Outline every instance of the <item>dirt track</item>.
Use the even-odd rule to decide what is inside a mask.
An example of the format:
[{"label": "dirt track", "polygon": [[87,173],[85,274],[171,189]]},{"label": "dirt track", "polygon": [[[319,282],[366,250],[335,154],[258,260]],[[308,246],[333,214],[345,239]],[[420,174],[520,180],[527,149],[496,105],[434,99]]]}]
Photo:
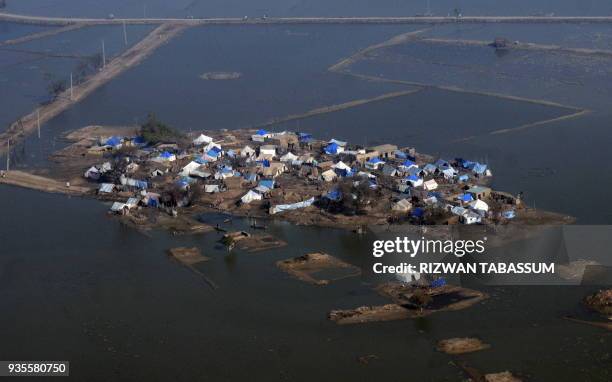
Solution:
[{"label": "dirt track", "polygon": [[72,186],[68,187],[67,184],[56,180],[31,174],[26,172],[12,170],[7,173],[3,173],[3,176],[0,176],[0,184],[6,184],[42,191],[52,193],[59,193],[73,195],[83,195],[91,191],[90,188],[78,186]]},{"label": "dirt track", "polygon": [[452,16],[375,16],[353,17],[271,17],[263,18],[259,17],[239,18],[105,18],[79,18],[57,17],[23,15],[4,12],[0,14],[0,21],[14,22],[45,25],[67,25],[73,23],[86,23],[91,25],[110,24],[158,24],[171,23],[189,26],[196,25],[219,24],[360,24],[404,24],[425,23],[436,24],[459,23],[612,23],[612,16],[464,16],[459,18]]},{"label": "dirt track", "polygon": [[[71,100],[69,89],[60,94],[54,101],[39,108],[41,125],[58,115],[86,97],[94,91],[128,69],[139,64],[159,47],[170,40],[184,30],[187,26],[164,24],[154,30],[142,40],[111,61],[107,63],[105,67],[73,88],[73,96]],[[5,154],[7,146],[9,138],[12,144],[19,141],[37,129],[37,109],[10,125],[4,133],[0,134],[0,154]]]}]

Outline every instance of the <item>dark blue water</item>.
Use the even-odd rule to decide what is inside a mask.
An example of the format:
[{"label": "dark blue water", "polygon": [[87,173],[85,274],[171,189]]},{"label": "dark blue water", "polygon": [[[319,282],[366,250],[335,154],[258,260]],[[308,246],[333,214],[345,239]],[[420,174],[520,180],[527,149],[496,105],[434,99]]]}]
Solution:
[{"label": "dark blue water", "polygon": [[[467,284],[492,294],[490,300],[469,309],[415,320],[340,327],[327,320],[329,310],[385,302],[370,289],[381,280],[369,273],[372,240],[392,234],[358,236],[346,231],[292,226],[286,223],[268,223],[270,233],[288,242],[287,247],[256,254],[228,253],[217,242],[219,235],[172,236],[165,232],[138,233],[105,214],[109,206],[98,201],[45,194],[0,186],[0,309],[8,314],[0,315],[0,359],[70,359],[72,379],[94,381],[123,380],[179,381],[210,380],[364,380],[397,379],[451,381],[465,378],[447,356],[434,351],[437,340],[452,337],[479,336],[493,348],[462,357],[471,365],[487,373],[509,370],[539,381],[579,380],[610,381],[609,336],[598,329],[570,323],[559,318],[580,311],[580,300],[596,287],[486,287],[476,279]],[[16,155],[21,164],[44,165],[47,155],[64,144],[57,140],[61,133],[92,123],[135,124],[149,111],[185,130],[243,127],[274,117],[405,88],[342,77],[325,71],[328,66],[362,48],[411,29],[399,26],[319,26],[315,27],[211,28],[192,29],[45,126],[41,140],[31,137]],[[367,142],[388,141],[417,146],[420,151],[485,159],[493,166],[496,187],[514,192],[523,190],[538,207],[571,213],[586,222],[607,223],[612,212],[604,206],[610,181],[607,154],[611,141],[608,111],[600,107],[589,117],[506,135],[487,135],[492,129],[559,115],[559,109],[473,95],[430,90],[413,95],[302,121],[294,127]],[[322,250],[365,269],[363,275],[323,287],[309,286],[277,270],[275,261]],[[443,78],[461,82],[464,74],[435,66],[392,65],[381,59],[378,72],[390,78],[409,74],[422,81]],[[220,286],[215,292],[196,274],[167,258],[166,249],[177,246],[198,246],[211,260],[196,267]],[[452,52],[434,57],[451,62],[495,66],[497,62],[486,51]],[[576,103],[596,108],[607,100],[581,96],[591,89],[597,89],[595,80],[586,82],[582,91],[542,91]],[[219,70],[244,73],[237,81],[201,81],[200,73]],[[49,51],[93,53],[97,38],[95,34],[74,51],[59,42],[49,45]],[[605,260],[606,245],[571,248],[574,255]],[[65,2],[38,2],[48,13],[68,9]],[[510,85],[484,78],[476,84],[506,91]],[[362,366],[356,358],[372,353],[379,359]],[[21,56],[0,56],[1,62],[17,66]],[[79,6],[94,13],[112,3]],[[431,60],[431,51],[416,49],[413,56]],[[5,77],[14,90],[21,89],[12,74]],[[459,144],[453,141],[468,134],[477,137]],[[28,2],[9,2],[9,7],[28,7]],[[506,4],[506,10],[522,11],[520,5]],[[136,11],[141,3],[121,2]],[[188,3],[163,3],[171,9]],[[3,115],[14,108],[1,105]],[[36,49],[45,50],[47,45],[41,41]],[[237,221],[229,229],[245,226]]]},{"label": "dark blue water", "polygon": [[465,15],[541,15],[545,14],[568,15],[612,15],[612,5],[604,1],[553,0],[519,0],[511,2],[493,2],[485,0],[438,0],[429,2],[429,10],[427,0],[411,1],[381,0],[374,3],[367,0],[336,0],[332,2],[320,0],[257,0],[253,1],[231,0],[178,0],[170,2],[162,0],[146,0],[132,1],[109,0],[101,2],[74,0],[8,0],[6,10],[11,12],[42,15],[71,16],[108,17],[111,13],[117,17],[174,17],[241,17],[247,15],[251,17],[259,17],[264,15],[279,16],[394,16],[402,15],[409,16],[430,12],[436,15],[452,14],[456,7]]}]

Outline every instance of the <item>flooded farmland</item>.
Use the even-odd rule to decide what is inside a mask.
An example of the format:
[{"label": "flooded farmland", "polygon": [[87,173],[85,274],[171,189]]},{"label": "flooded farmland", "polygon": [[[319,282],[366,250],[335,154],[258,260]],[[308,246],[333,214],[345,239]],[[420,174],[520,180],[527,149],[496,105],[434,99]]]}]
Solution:
[{"label": "flooded farmland", "polygon": [[[484,374],[509,370],[524,381],[610,380],[610,332],[562,319],[568,316],[589,320],[597,316],[580,304],[583,298],[601,288],[598,284],[561,282],[555,275],[535,284],[531,278],[457,277],[448,281],[485,293],[489,298],[467,309],[404,320],[340,326],[328,319],[331,311],[389,303],[375,291],[376,284],[396,278],[372,273],[372,242],[416,233],[383,226],[358,234],[350,230],[296,225],[277,219],[254,220],[223,214],[198,213],[198,221],[216,228],[204,234],[184,235],[163,229],[138,230],[108,212],[112,202],[50,194],[0,184],[0,306],[2,310],[0,360],[69,359],[71,379],[97,381],[122,380],[236,381],[241,380],[365,380],[396,379],[448,381],[466,380],[464,363]],[[574,48],[608,50],[611,25],[248,25],[192,27],[42,126],[40,137],[31,133],[11,151],[13,169],[46,173],[52,153],[68,145],[64,133],[90,125],[141,125],[149,112],[184,133],[252,128],[306,132],[326,141],[336,138],[366,147],[387,143],[415,148],[436,158],[468,158],[488,164],[494,172],[491,188],[523,195],[526,206],[574,216],[578,225],[547,230],[538,235],[489,248],[487,255],[500,261],[511,258],[574,261],[586,258],[609,267],[609,224],[612,212],[606,201],[612,181],[607,152],[612,141],[610,103],[610,56],[521,49],[497,50],[491,46],[465,44],[460,41],[492,42],[495,37]],[[99,56],[102,39],[109,61],[149,34],[155,26],[128,25],[126,46],[122,26],[90,26],[0,49],[0,130],[50,99],[49,83],[69,77],[83,62]],[[112,2],[97,4],[70,1],[8,1],[7,11],[31,14],[98,17],[154,15],[183,18],[188,15],[233,16],[264,13],[280,15],[346,15],[344,2],[236,2],[236,8],[217,2],[190,1],[176,2]],[[277,267],[276,263],[310,253],[326,253],[360,271],[323,286],[301,282]],[[254,236],[260,228],[288,245],[252,253],[222,244],[225,232],[247,232]],[[519,2],[511,6],[479,2],[460,5],[481,14],[530,14],[548,11],[548,2]],[[435,349],[439,340],[477,336],[491,348],[460,356],[450,356]],[[336,72],[329,69],[342,60],[396,35],[425,30],[420,39],[448,39],[444,42],[411,41],[370,50]],[[56,28],[0,23],[0,42]],[[197,248],[208,260],[186,267],[167,256],[169,248]],[[583,8],[578,2],[566,1],[554,8],[560,14],[612,14],[604,3]],[[424,5],[382,2],[374,14],[423,13]],[[372,14],[369,3],[359,2],[348,7],[353,15]],[[455,5],[443,1],[432,6],[435,13],[446,12]],[[477,225],[473,235],[491,233]],[[384,263],[400,261],[389,256]]]}]

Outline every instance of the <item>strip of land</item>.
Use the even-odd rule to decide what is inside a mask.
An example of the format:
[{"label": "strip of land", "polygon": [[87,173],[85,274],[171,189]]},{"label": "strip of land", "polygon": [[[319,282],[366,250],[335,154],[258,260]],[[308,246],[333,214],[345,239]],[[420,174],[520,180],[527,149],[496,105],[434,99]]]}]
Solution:
[{"label": "strip of land", "polygon": [[12,170],[8,172],[3,172],[0,178],[0,184],[5,184],[52,193],[59,193],[71,195],[83,195],[92,190],[90,188],[81,186],[71,186],[63,182],[54,179],[48,178],[17,170]]},{"label": "strip of land", "polygon": [[3,41],[0,42],[0,46],[14,45],[29,42],[35,40],[52,36],[82,28],[86,26],[85,24],[77,23],[75,24],[69,24],[63,27],[51,29],[49,30],[31,34],[17,38]]},{"label": "strip of land", "polygon": [[36,110],[14,122],[4,133],[0,134],[0,155],[6,152],[8,139],[13,143],[19,141],[29,134],[37,130],[38,126],[37,112],[39,112],[41,125],[68,109],[76,103],[84,99],[97,89],[130,68],[139,64],[159,47],[173,38],[185,29],[185,25],[163,24],[155,29],[142,40],[106,64],[104,68],[73,88],[72,97],[69,89],[60,94],[51,102],[42,106]]},{"label": "strip of land", "polygon": [[402,80],[392,79],[367,75],[345,71],[339,73],[346,75],[370,81],[391,83],[436,89],[454,92],[472,94],[498,98],[514,101],[518,101],[541,105],[545,106],[556,107],[574,111],[586,111],[587,109],[546,100],[529,98],[499,93],[467,89],[453,86],[443,85],[437,85],[433,84]]},{"label": "strip of land", "polygon": [[[512,49],[521,50],[544,51],[548,52],[590,56],[612,57],[612,51],[599,49],[579,48],[563,47],[558,45],[554,45],[531,43],[511,43],[503,48],[505,49],[514,50]],[[484,47],[492,45],[490,41],[476,40],[452,39],[429,38],[423,38],[418,40],[422,42],[435,44],[473,46]]]},{"label": "strip of land", "polygon": [[256,126],[257,128],[271,126],[280,123],[296,120],[303,119],[317,115],[331,113],[367,104],[404,96],[417,93],[422,90],[421,88],[388,93],[373,98],[353,100],[345,103],[326,106],[314,109],[301,114],[295,114],[283,117],[277,118]]},{"label": "strip of land", "polygon": [[350,17],[261,17],[221,18],[110,18],[103,19],[97,18],[78,18],[23,15],[3,12],[0,16],[0,21],[45,25],[66,25],[74,23],[101,24],[160,24],[171,23],[185,25],[220,24],[416,24],[426,23],[433,24],[464,23],[612,23],[612,16],[464,16],[460,17],[448,16],[380,16]]},{"label": "strip of land", "polygon": [[369,53],[376,50],[387,47],[409,42],[418,39],[420,35],[430,29],[423,29],[398,35],[380,43],[372,45],[363,49],[331,66],[328,70],[332,72],[338,72],[353,64],[364,57]]}]

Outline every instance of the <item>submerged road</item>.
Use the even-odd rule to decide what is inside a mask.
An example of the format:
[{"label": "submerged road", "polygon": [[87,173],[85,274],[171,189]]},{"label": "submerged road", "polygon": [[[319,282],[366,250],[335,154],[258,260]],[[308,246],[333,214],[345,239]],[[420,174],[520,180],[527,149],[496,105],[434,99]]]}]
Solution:
[{"label": "submerged road", "polygon": [[390,24],[403,24],[426,23],[432,24],[453,23],[595,23],[612,23],[612,16],[475,16],[465,16],[460,18],[443,16],[361,17],[279,17],[257,18],[111,18],[104,19],[96,18],[80,18],[36,16],[7,13],[0,12],[0,21],[45,25],[55,25],[84,24],[93,25],[124,24],[160,24],[169,23],[190,26],[196,25],[263,24]]}]

